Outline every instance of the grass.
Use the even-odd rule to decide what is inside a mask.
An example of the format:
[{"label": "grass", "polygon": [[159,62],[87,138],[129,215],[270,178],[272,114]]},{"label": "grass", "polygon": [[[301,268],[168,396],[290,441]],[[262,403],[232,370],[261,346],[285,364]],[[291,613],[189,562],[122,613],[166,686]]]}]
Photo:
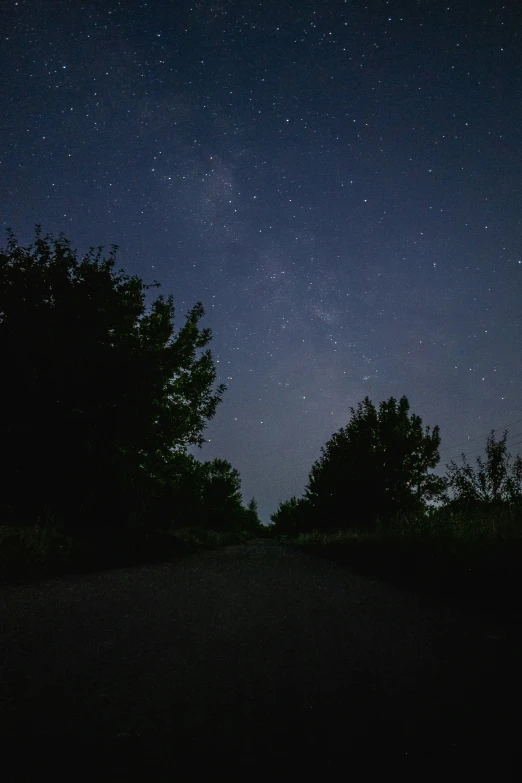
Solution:
[{"label": "grass", "polygon": [[76,572],[89,572],[135,565],[163,562],[202,551],[242,543],[250,539],[252,535],[245,531],[218,532],[201,528],[180,528],[174,527],[170,530],[159,530],[143,525],[137,526],[130,530],[101,530],[85,529],[76,531],[74,536],[63,531],[56,523],[52,515],[44,514],[36,524],[0,525],[0,583],[6,584],[39,580]]},{"label": "grass", "polygon": [[220,532],[197,527],[193,528],[175,528],[172,533],[182,541],[187,551],[199,551],[203,549],[217,549],[226,546],[244,543],[252,538],[252,534],[246,531],[234,531]]},{"label": "grass", "polygon": [[472,599],[482,608],[512,612],[520,609],[522,566],[522,509],[507,506],[496,509],[484,508],[473,511],[441,509],[426,515],[398,516],[389,524],[379,523],[373,533],[354,528],[327,533],[314,532],[286,538],[287,542],[313,553],[325,556],[347,565],[361,573],[386,580],[403,587],[418,589],[431,595]]},{"label": "grass", "polygon": [[72,538],[62,533],[54,526],[48,522],[22,526],[0,525],[0,579],[4,582],[16,581],[27,578],[31,575],[35,578],[42,578],[51,573],[59,573],[66,569],[68,564],[72,559],[74,546]]}]

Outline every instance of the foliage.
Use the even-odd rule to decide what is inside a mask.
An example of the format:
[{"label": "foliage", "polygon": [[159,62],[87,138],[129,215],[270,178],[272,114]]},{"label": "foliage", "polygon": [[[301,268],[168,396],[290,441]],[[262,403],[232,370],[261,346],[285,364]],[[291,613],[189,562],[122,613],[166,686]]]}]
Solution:
[{"label": "foliage", "polygon": [[221,459],[215,459],[201,464],[202,480],[202,499],[207,525],[210,529],[221,531],[231,528],[240,528],[245,512],[242,505],[240,477],[238,471],[225,460]]},{"label": "foliage", "polygon": [[520,565],[522,561],[522,505],[503,503],[497,505],[483,503],[479,508],[448,506],[417,511],[408,515],[398,514],[385,526],[375,531],[346,529],[328,532],[315,531],[291,536],[282,536],[283,541],[349,566],[352,570],[405,587],[419,589],[433,595],[463,596],[476,602],[481,609],[491,609],[497,617],[500,612],[519,612],[519,597]]},{"label": "foliage", "polygon": [[103,248],[91,249],[80,261],[66,237],[43,236],[38,226],[34,244],[23,248],[9,231],[7,248],[0,250],[0,353],[4,378],[1,394],[2,412],[0,431],[6,461],[2,477],[2,508],[4,521],[33,520],[44,505],[71,525],[89,520],[89,524],[125,524],[138,506],[145,507],[174,456],[191,444],[202,445],[205,422],[213,416],[225,387],[213,388],[216,375],[208,345],[212,332],[198,326],[205,312],[199,302],[187,314],[185,323],[175,335],[173,297],[159,296],[147,311],[144,300],[148,286],[137,277],[115,272],[116,246],[103,258]]},{"label": "foliage", "polygon": [[52,515],[45,509],[43,516],[33,525],[0,525],[0,580],[30,576],[42,576],[65,569],[70,559],[73,544],[72,539],[66,535],[58,528]]},{"label": "foliage", "polygon": [[350,527],[375,528],[377,517],[385,521],[400,511],[405,513],[424,508],[428,500],[438,497],[444,488],[444,480],[427,472],[436,466],[439,458],[438,450],[440,439],[438,426],[423,432],[421,418],[413,414],[409,416],[410,405],[404,395],[398,403],[393,397],[381,403],[378,411],[367,396],[352,413],[350,423],[336,432],[321,451],[321,457],[313,464],[305,494],[305,498],[318,529],[336,529]]},{"label": "foliage", "polygon": [[254,497],[253,497],[247,505],[244,524],[246,530],[250,531],[253,534],[263,537],[267,536],[268,532],[265,525],[261,521],[258,514],[258,504]]},{"label": "foliage", "polygon": [[192,454],[177,452],[162,468],[161,476],[157,475],[157,484],[154,498],[149,513],[160,527],[169,529],[172,525],[186,527],[202,527],[213,530],[222,531],[247,527],[251,519],[248,510],[243,507],[242,502],[240,477],[238,472],[228,461],[220,459],[204,462],[199,461]]},{"label": "foliage", "polygon": [[[146,293],[159,284],[146,285],[139,277],[115,271],[117,247],[104,257],[102,248],[92,248],[80,260],[66,237],[44,236],[37,225],[35,243],[23,248],[10,231],[6,248],[0,250],[0,356],[3,370],[1,436],[5,456],[0,504],[0,570],[6,573],[44,572],[58,568],[101,567],[157,558],[200,547],[241,541],[263,532],[255,499],[243,507],[239,473],[226,460],[198,461],[187,448],[202,445],[205,423],[213,417],[225,387],[215,386],[216,374],[209,346],[212,332],[199,326],[205,312],[199,302],[187,313],[184,325],[175,333],[173,297],[158,296],[147,308]],[[175,530],[194,530],[193,537],[177,535]]]},{"label": "foliage", "polygon": [[310,505],[305,498],[299,498],[292,496],[288,501],[280,502],[278,508],[270,517],[272,522],[273,534],[291,536],[311,529],[312,520],[310,516]]},{"label": "foliage", "polygon": [[199,527],[188,527],[174,530],[174,534],[184,543],[185,551],[192,552],[196,552],[202,549],[216,549],[223,546],[242,544],[251,539],[252,534],[245,530],[241,530],[217,531]]},{"label": "foliage", "polygon": [[429,518],[429,532],[432,537],[438,537],[450,541],[459,541],[469,543],[477,543],[486,547],[501,540],[506,542],[518,540],[522,540],[522,505],[503,502],[497,503],[483,503],[471,506],[452,504],[435,509]]},{"label": "foliage", "polygon": [[458,466],[453,459],[447,466],[447,482],[446,503],[455,506],[463,506],[479,508],[482,504],[522,504],[522,458],[517,455],[513,462],[506,445],[507,435],[507,429],[499,441],[495,441],[494,430],[492,430],[486,441],[486,462],[480,456],[476,458],[477,466],[475,470],[467,461],[465,454],[462,454],[463,465]]}]

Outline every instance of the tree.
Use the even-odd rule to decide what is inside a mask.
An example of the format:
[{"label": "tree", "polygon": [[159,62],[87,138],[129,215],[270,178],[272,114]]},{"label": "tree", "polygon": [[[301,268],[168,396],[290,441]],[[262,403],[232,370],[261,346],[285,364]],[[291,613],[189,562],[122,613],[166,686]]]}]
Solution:
[{"label": "tree", "polygon": [[477,465],[476,469],[469,465],[463,452],[462,457],[463,464],[459,467],[453,459],[447,466],[447,486],[446,503],[453,506],[467,506],[504,503],[511,504],[522,503],[522,458],[517,455],[512,463],[512,456],[507,451],[506,441],[508,432],[506,429],[500,441],[495,441],[494,430],[492,430],[486,441],[486,463],[480,456],[476,458]]},{"label": "tree", "polygon": [[263,523],[259,517],[258,504],[255,498],[252,497],[247,506],[245,512],[245,529],[249,532],[254,534],[259,537],[267,537],[269,533],[267,526]]},{"label": "tree", "polygon": [[378,517],[385,522],[399,512],[407,512],[424,508],[427,501],[439,496],[444,486],[444,480],[427,472],[435,467],[439,459],[438,449],[440,442],[439,429],[436,425],[431,433],[429,427],[423,432],[421,418],[413,414],[409,416],[409,401],[404,395],[398,402],[392,396],[388,401],[382,402],[378,411],[367,396],[356,409],[351,408],[352,418],[346,427],[340,429],[321,450],[321,457],[313,465],[304,496],[313,513],[315,528],[335,529],[347,527],[373,528]]},{"label": "tree", "polygon": [[179,452],[173,455],[168,462],[163,463],[161,476],[156,476],[156,484],[151,495],[152,501],[149,508],[149,514],[158,528],[167,529],[174,527],[183,528],[205,526],[205,511],[203,501],[203,494],[204,470],[201,463],[191,454],[184,452]]},{"label": "tree", "polygon": [[206,350],[212,332],[199,326],[205,311],[199,302],[187,314],[185,323],[175,335],[173,296],[159,296],[147,310],[145,303],[146,291],[160,284],[147,285],[138,277],[114,271],[117,247],[113,246],[107,258],[102,256],[103,248],[91,249],[80,261],[66,237],[44,236],[37,226],[35,244],[23,248],[9,231],[7,247],[0,250],[0,357],[3,373],[0,434],[4,455],[1,501],[4,515],[31,520],[44,505],[71,525],[87,519],[92,524],[122,523],[137,502],[137,495],[147,494],[166,469],[173,455],[191,444],[202,445],[205,423],[214,415],[225,386],[213,388],[216,374],[210,350]]},{"label": "tree", "polygon": [[245,510],[242,505],[240,473],[228,462],[222,459],[215,459],[208,462],[202,463],[202,496],[204,513],[207,527],[214,530],[223,531],[241,527],[244,519]]},{"label": "tree", "polygon": [[246,527],[253,532],[259,529],[261,522],[258,515],[258,506],[257,502],[253,496],[247,506],[245,513]]},{"label": "tree", "polygon": [[272,522],[271,531],[276,535],[296,535],[300,532],[309,532],[312,528],[312,520],[310,516],[310,503],[304,498],[299,498],[292,496],[289,501],[280,502],[276,511],[269,516]]},{"label": "tree", "polygon": [[257,504],[253,498],[246,509],[242,504],[240,474],[227,460],[217,459],[203,463],[191,454],[181,452],[174,455],[163,471],[161,479],[154,494],[154,499],[150,514],[158,528],[170,529],[175,528],[200,527],[222,532],[236,530],[249,530],[256,533],[257,526],[261,526],[257,516]]}]

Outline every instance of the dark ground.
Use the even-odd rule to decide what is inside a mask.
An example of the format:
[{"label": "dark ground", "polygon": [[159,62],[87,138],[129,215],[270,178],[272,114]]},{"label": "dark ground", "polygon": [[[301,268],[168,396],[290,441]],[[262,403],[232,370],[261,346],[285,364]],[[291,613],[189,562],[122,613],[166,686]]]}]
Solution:
[{"label": "dark ground", "polygon": [[345,772],[363,762],[363,771],[381,765],[389,771],[423,758],[421,777],[438,765],[461,763],[464,773],[486,768],[487,762],[498,775],[516,761],[520,740],[520,634],[517,620],[496,622],[351,573],[345,567],[263,540],[198,555],[173,563],[64,577],[36,584],[0,587],[0,708],[4,747],[12,752],[23,743],[20,768],[41,748],[56,758],[72,752],[80,767],[109,753],[122,773],[140,762],[149,770],[181,771],[182,764],[221,766],[243,762],[250,776],[267,764],[289,762],[294,773],[340,763]]}]

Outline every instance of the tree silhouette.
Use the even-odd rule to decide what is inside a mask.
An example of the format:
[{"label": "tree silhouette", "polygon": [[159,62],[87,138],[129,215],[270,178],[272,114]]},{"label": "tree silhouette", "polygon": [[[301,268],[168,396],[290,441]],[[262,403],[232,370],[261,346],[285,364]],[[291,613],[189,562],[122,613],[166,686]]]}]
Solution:
[{"label": "tree silhouette", "polygon": [[446,502],[454,506],[465,506],[506,503],[511,504],[522,503],[522,458],[517,455],[512,463],[511,456],[507,451],[506,441],[508,431],[504,430],[502,438],[496,442],[493,429],[486,441],[486,462],[480,456],[476,458],[477,468],[475,469],[466,461],[466,454],[462,454],[463,464],[459,467],[453,459],[447,466],[447,483]]},{"label": "tree silhouette", "polygon": [[247,506],[247,510],[251,516],[254,523],[259,522],[258,511],[258,504],[255,498],[253,496]]},{"label": "tree silhouette", "polygon": [[[157,487],[151,513],[157,527],[168,528],[174,524],[179,527],[202,527],[221,532],[241,529],[254,531],[253,526],[252,500],[247,509],[242,504],[240,474],[227,460],[217,459],[204,462],[198,461],[193,455],[181,452],[173,456],[164,469],[161,481]],[[257,521],[257,510],[254,517]]]},{"label": "tree silhouette", "polygon": [[261,521],[259,517],[258,506],[256,499],[253,496],[247,505],[245,513],[245,529],[252,533],[259,536],[266,536],[268,532],[266,526]]},{"label": "tree silhouette", "polygon": [[135,506],[163,476],[173,456],[191,444],[202,445],[205,422],[213,416],[225,387],[213,388],[216,374],[210,350],[204,350],[211,339],[211,331],[198,326],[205,312],[199,302],[188,313],[181,329],[175,335],[173,298],[160,296],[146,309],[145,291],[160,284],[147,285],[138,277],[114,271],[117,247],[113,246],[107,258],[102,256],[103,248],[91,249],[80,261],[66,237],[44,236],[37,226],[35,244],[23,248],[9,231],[7,247],[0,250],[0,356],[3,372],[0,433],[4,456],[1,505],[4,519],[33,520],[45,506],[70,526],[87,521],[90,525],[121,524]]},{"label": "tree silhouette", "polygon": [[407,512],[424,508],[427,501],[438,496],[444,487],[444,480],[428,473],[428,469],[435,467],[439,459],[438,448],[440,443],[439,428],[422,430],[421,417],[409,413],[410,406],[407,398],[403,396],[398,403],[392,396],[388,401],[382,402],[378,411],[367,396],[356,409],[351,408],[352,418],[346,427],[340,429],[321,450],[321,457],[313,465],[304,497],[313,512],[314,527],[328,529],[349,527],[374,528],[378,516],[383,522],[399,512]]},{"label": "tree silhouette", "polygon": [[310,503],[304,498],[299,498],[292,496],[289,500],[280,502],[276,511],[270,515],[271,523],[271,532],[277,535],[295,535],[301,532],[309,532],[313,527],[313,518],[310,513]]},{"label": "tree silhouette", "polygon": [[201,464],[203,505],[208,527],[215,530],[222,531],[241,527],[245,514],[245,510],[242,505],[241,486],[239,473],[228,461],[221,459],[215,459]]}]

